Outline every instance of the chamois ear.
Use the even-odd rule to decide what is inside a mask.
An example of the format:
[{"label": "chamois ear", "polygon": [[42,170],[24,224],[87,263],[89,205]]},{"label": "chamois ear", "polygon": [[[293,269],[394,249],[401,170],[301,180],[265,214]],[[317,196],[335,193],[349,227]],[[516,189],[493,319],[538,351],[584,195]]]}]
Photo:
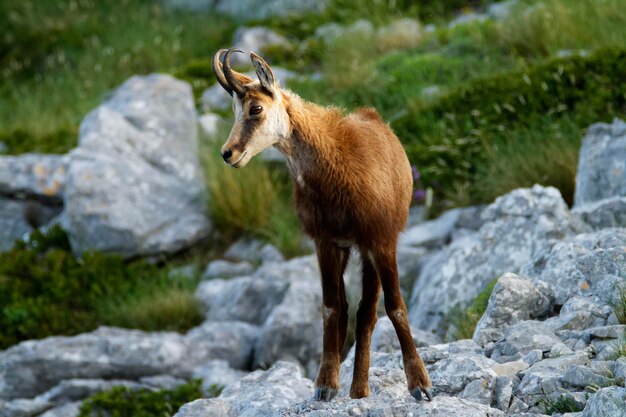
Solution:
[{"label": "chamois ear", "polygon": [[268,90],[273,93],[276,87],[274,75],[270,67],[265,60],[255,53],[251,51],[250,56],[253,64],[255,68],[256,73],[262,86]]}]

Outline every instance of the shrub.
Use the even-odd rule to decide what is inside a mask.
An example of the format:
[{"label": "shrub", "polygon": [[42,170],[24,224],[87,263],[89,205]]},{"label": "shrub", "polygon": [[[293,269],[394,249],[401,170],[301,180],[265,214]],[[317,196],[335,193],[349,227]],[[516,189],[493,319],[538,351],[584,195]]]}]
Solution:
[{"label": "shrub", "polygon": [[471,339],[477,324],[487,308],[489,299],[498,280],[497,278],[490,282],[468,306],[464,308],[457,307],[452,309],[448,315],[448,320],[450,325],[453,330],[452,335],[453,340],[467,339]]},{"label": "shrub", "polygon": [[[497,152],[499,146],[524,138],[519,133],[525,129],[537,135],[536,141],[543,139],[545,132],[556,128],[564,119],[581,129],[596,121],[608,121],[612,118],[626,113],[626,79],[620,75],[626,71],[626,51],[622,49],[603,49],[588,57],[577,56],[555,60],[520,71],[506,73],[472,81],[433,103],[427,103],[417,100],[410,101],[408,113],[393,125],[405,144],[411,161],[419,167],[427,184],[439,185],[443,189],[451,190],[460,184],[469,184],[476,179],[477,168],[489,162],[489,155]],[[485,202],[475,195],[470,195],[473,202]],[[543,131],[539,129],[529,129],[529,127],[543,127]],[[579,142],[579,135],[570,139]]]},{"label": "shrub", "polygon": [[208,188],[211,196],[209,206],[211,217],[216,227],[224,234],[233,239],[245,234],[263,238],[275,245],[286,255],[291,256],[301,253],[302,232],[291,199],[291,184],[284,166],[273,167],[257,158],[240,170],[224,165],[217,150],[219,144],[213,144],[205,149],[202,154]]},{"label": "shrub", "polygon": [[[88,253],[78,260],[71,253],[67,237],[57,225],[45,235],[36,230],[26,242],[17,242],[11,250],[0,255],[0,350],[20,341],[60,334],[70,335],[91,330],[100,325],[129,326],[151,330],[163,329],[185,330],[199,323],[201,319],[197,305],[191,296],[182,296],[183,292],[191,294],[195,285],[195,279],[168,276],[167,272],[142,260],[129,263],[119,256],[100,253]],[[151,306],[155,299],[158,304]],[[174,299],[168,299],[174,293]]]},{"label": "shrub", "polygon": [[161,417],[174,415],[180,407],[187,403],[203,397],[200,380],[194,380],[170,390],[153,391],[145,389],[133,390],[126,387],[115,387],[111,390],[93,395],[81,405],[79,417]]}]

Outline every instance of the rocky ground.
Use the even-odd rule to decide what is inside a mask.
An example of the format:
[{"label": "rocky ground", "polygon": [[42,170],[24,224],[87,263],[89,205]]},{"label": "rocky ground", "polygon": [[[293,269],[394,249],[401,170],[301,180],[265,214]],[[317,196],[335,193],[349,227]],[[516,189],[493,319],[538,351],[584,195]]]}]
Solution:
[{"label": "rocky ground", "polygon": [[[537,186],[505,194],[489,206],[453,210],[432,221],[411,226],[402,237],[399,249],[399,265],[407,295],[416,344],[432,378],[435,401],[416,403],[407,392],[398,343],[388,318],[380,318],[373,338],[370,399],[352,400],[347,397],[353,363],[353,349],[342,364],[341,393],[330,404],[311,401],[321,347],[320,288],[318,269],[313,255],[285,261],[278,249],[255,241],[239,241],[226,252],[226,259],[210,262],[196,293],[203,306],[206,322],[184,335],[168,332],[153,333],[104,327],[90,333],[23,342],[0,353],[0,416],[76,416],[81,399],[115,385],[156,388],[173,387],[192,377],[203,378],[206,391],[213,383],[227,386],[218,398],[198,400],[183,407],[176,416],[354,416],[440,416],[540,416],[550,405],[564,403],[584,411],[562,414],[569,417],[626,416],[626,357],[624,353],[625,326],[616,305],[626,288],[626,183],[625,178],[626,124],[617,120],[611,125],[592,125],[582,147],[575,207],[570,211],[556,189]],[[494,276],[499,278],[472,339],[441,343],[446,337],[447,312],[458,303],[469,302]],[[351,265],[345,279],[352,293],[358,293],[358,265]],[[154,78],[137,82],[174,80]]]},{"label": "rocky ground", "polygon": [[[434,383],[435,401],[418,403],[407,393],[399,346],[389,320],[381,315],[372,340],[371,398],[351,401],[348,396],[354,353],[351,349],[343,363],[340,395],[329,404],[311,401],[321,348],[321,289],[315,255],[286,260],[275,247],[256,241],[239,241],[225,253],[225,258],[208,264],[196,293],[205,314],[204,323],[185,334],[106,328],[75,336],[26,341],[0,352],[0,417],[75,417],[84,398],[115,386],[156,389],[174,387],[191,378],[201,378],[207,394],[213,384],[226,385],[220,397],[198,400],[182,407],[176,416],[472,416],[541,416],[550,409],[567,417],[626,417],[626,312],[620,309],[626,289],[626,123],[619,121],[591,126],[581,149],[574,208],[569,209],[556,189],[538,186],[512,191],[488,206],[454,209],[427,223],[415,219],[399,241],[398,262],[416,344]],[[36,226],[61,222],[77,254],[93,249],[122,253],[128,257],[174,252],[208,236],[212,226],[205,213],[205,188],[197,156],[198,122],[205,128],[214,121],[210,113],[197,118],[190,86],[169,76],[132,77],[81,123],[79,146],[67,155],[0,156],[0,251]],[[453,332],[448,312],[469,303],[495,278],[497,283],[471,340],[449,341]],[[236,41],[241,48],[259,49],[249,39],[283,42],[272,34],[239,32]],[[350,294],[359,294],[359,265],[351,264],[345,278]],[[210,88],[201,98],[206,111],[215,110],[223,90]],[[327,28],[318,35],[331,37],[334,29]],[[285,71],[279,78],[295,76]]]}]

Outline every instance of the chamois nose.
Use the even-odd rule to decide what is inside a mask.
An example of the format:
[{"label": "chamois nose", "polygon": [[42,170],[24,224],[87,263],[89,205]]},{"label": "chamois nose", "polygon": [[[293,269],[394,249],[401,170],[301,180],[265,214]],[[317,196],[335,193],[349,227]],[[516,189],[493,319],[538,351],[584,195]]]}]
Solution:
[{"label": "chamois nose", "polygon": [[222,152],[221,154],[225,162],[228,162],[228,160],[232,155],[232,151],[230,149]]}]

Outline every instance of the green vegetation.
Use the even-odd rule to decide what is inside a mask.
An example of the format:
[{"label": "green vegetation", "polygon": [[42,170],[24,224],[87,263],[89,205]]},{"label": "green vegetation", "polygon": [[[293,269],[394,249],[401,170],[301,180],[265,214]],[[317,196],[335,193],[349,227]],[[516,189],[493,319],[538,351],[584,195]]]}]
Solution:
[{"label": "green vegetation", "polygon": [[448,315],[449,324],[452,330],[451,336],[453,340],[471,339],[478,322],[484,313],[487,307],[489,299],[498,280],[497,278],[490,282],[466,308],[457,307],[451,310]]},{"label": "green vegetation", "polygon": [[292,256],[301,253],[302,234],[290,196],[291,184],[282,166],[273,166],[254,159],[243,169],[234,169],[224,164],[219,156],[219,143],[207,145],[203,153],[203,165],[205,169],[208,188],[212,197],[209,204],[210,213],[216,227],[228,238],[235,238],[244,233],[265,239],[279,248],[285,255]]},{"label": "green vegetation", "polygon": [[618,298],[611,303],[611,306],[620,324],[626,324],[626,281],[622,286],[617,288],[618,294]]},{"label": "green vegetation", "polygon": [[78,260],[72,255],[66,235],[60,228],[55,227],[46,234],[35,231],[27,242],[17,242],[13,249],[0,255],[0,350],[23,340],[40,338],[60,334],[70,335],[91,330],[100,325],[108,325],[138,328],[148,330],[173,330],[184,331],[200,323],[202,318],[196,301],[192,295],[197,283],[196,279],[183,276],[169,276],[166,270],[141,260],[128,263],[118,256],[99,253],[88,253]]},{"label": "green vegetation", "polygon": [[575,401],[570,397],[562,396],[554,400],[547,400],[543,402],[544,409],[544,413],[548,415],[552,415],[556,413],[571,413],[583,411],[583,407]]},{"label": "green vegetation", "polygon": [[78,125],[85,114],[99,104],[110,91],[132,75],[154,72],[170,72],[192,59],[209,55],[220,46],[230,43],[234,25],[229,18],[183,11],[169,11],[158,3],[141,0],[124,0],[84,1],[62,0],[53,2],[30,0],[19,2],[0,2],[0,138],[8,147],[8,153],[21,153],[26,151],[61,152],[71,149],[76,143]]},{"label": "green vegetation", "polygon": [[203,397],[200,380],[193,380],[172,390],[151,391],[146,389],[132,390],[126,387],[116,387],[111,390],[93,395],[81,405],[79,417],[162,417],[174,415],[182,405]]}]

